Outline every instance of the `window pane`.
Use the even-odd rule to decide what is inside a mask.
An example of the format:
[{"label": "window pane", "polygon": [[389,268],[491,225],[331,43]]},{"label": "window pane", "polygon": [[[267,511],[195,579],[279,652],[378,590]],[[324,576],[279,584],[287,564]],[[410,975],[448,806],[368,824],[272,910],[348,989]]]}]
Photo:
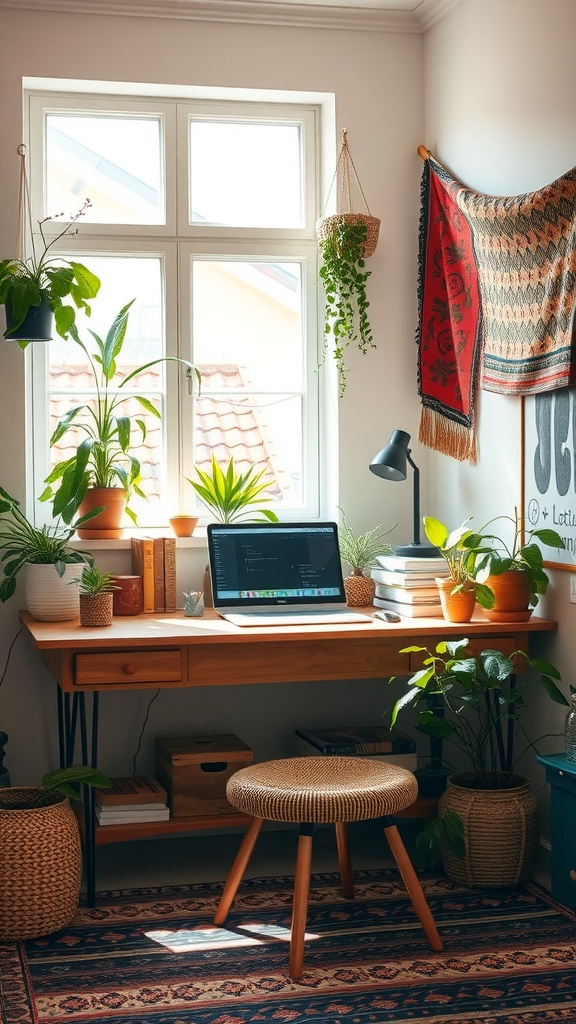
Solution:
[{"label": "window pane", "polygon": [[[203,365],[226,364],[240,374],[241,386],[253,389],[276,388],[280,378],[282,390],[301,391],[303,386],[304,344],[302,334],[301,303],[301,267],[299,262],[276,263],[271,261],[217,260],[194,259],[192,273],[193,361],[202,370]],[[238,387],[238,380],[231,375],[223,386]]]},{"label": "window pane", "polygon": [[63,114],[48,114],[46,118],[47,188],[47,211],[50,216],[58,212],[75,213],[87,196],[92,204],[84,219],[93,223],[138,224],[165,224],[165,204],[162,170],[161,122],[159,117],[145,117]]},{"label": "window pane", "polygon": [[190,120],[190,224],[208,223],[240,227],[295,228],[303,226],[303,206],[300,141],[300,128],[296,125]]},{"label": "window pane", "polygon": [[[126,336],[118,360],[114,382],[116,386],[135,368],[163,355],[162,266],[159,258],[78,256],[102,281],[101,289],[91,317],[77,313],[77,325],[80,336],[90,352],[95,352],[95,343],[90,334],[91,330],[104,340],[117,312],[133,298],[137,299],[130,311]],[[140,403],[128,399],[118,412],[131,416],[133,422],[131,454],[140,460],[144,491],[149,501],[134,497],[130,504],[138,516],[140,525],[151,525],[158,521],[158,505],[165,476],[164,438],[162,421],[145,411]],[[66,341],[56,334],[49,346],[49,429],[51,434],[60,418],[72,407],[90,401],[94,393],[94,378],[83,350],[71,339]],[[164,407],[165,376],[164,364],[159,364],[134,377],[125,388],[126,396],[136,393],[152,401],[162,414]],[[79,431],[67,433],[50,452],[50,467],[71,455],[81,436]],[[136,418],[144,422],[146,429],[145,440],[136,424]]]},{"label": "window pane", "polygon": [[[222,397],[209,397],[203,393],[196,400],[194,440],[194,464],[209,473],[213,454],[223,468],[233,455],[235,466],[239,472],[245,472],[254,464],[256,471],[265,470],[260,482],[268,484],[262,494],[272,502],[271,508],[279,506],[297,508],[303,506],[303,463],[302,402],[300,397],[271,393],[255,395],[247,394],[234,396],[227,393]],[[203,380],[214,390],[218,383],[230,386],[220,368],[215,366],[210,373],[203,373]],[[195,480],[195,474],[185,473]]]}]

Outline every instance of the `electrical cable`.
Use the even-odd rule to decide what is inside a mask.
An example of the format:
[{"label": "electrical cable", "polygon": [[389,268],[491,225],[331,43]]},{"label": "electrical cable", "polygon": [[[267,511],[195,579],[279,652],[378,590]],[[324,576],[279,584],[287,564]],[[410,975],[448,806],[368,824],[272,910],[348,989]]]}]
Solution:
[{"label": "electrical cable", "polygon": [[142,741],[152,705],[159,695],[160,691],[160,688],[158,688],[148,704],[146,712],[139,737],[136,751],[133,758],[133,766],[132,775],[136,776],[136,761],[141,748]]},{"label": "electrical cable", "polygon": [[7,655],[6,660],[2,674],[0,677],[0,687],[4,681],[9,665],[12,650],[16,641],[23,630],[22,625],[18,630],[10,644]]}]

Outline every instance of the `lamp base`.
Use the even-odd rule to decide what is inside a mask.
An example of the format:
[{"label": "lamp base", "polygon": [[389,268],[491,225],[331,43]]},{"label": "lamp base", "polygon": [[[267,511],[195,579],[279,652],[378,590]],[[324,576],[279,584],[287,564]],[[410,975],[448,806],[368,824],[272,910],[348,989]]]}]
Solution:
[{"label": "lamp base", "polygon": [[408,557],[437,558],[442,557],[439,548],[432,546],[412,543],[407,545],[394,547],[394,554],[399,556]]}]

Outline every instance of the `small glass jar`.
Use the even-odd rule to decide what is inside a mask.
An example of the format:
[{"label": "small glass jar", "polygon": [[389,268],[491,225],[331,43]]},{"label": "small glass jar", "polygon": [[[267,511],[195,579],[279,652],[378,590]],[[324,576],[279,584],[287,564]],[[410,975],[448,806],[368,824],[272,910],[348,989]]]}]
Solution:
[{"label": "small glass jar", "polygon": [[566,716],[565,733],[565,754],[567,759],[576,764],[576,692],[570,695],[570,710]]}]

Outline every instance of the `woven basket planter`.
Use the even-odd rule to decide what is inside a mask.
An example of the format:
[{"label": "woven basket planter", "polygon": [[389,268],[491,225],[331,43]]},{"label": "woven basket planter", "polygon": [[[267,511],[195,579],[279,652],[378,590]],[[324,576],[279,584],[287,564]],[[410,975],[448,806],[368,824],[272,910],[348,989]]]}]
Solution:
[{"label": "woven basket planter", "polygon": [[[33,938],[52,933],[68,924],[75,914],[78,906],[82,869],[81,845],[77,821],[68,799],[53,791],[30,787],[9,787],[0,790],[0,941]],[[44,805],[29,807],[31,803],[44,801]]]},{"label": "woven basket planter", "polygon": [[539,842],[539,819],[537,798],[530,792],[529,783],[523,776],[513,775],[510,780],[511,788],[494,790],[467,788],[478,777],[473,773],[454,774],[448,779],[446,791],[439,800],[439,816],[447,810],[456,811],[463,823],[466,852],[464,859],[459,859],[442,844],[442,856],[444,868],[449,878],[460,884],[475,887],[513,886],[532,878]]},{"label": "woven basket planter", "polygon": [[321,242],[332,236],[337,229],[340,223],[354,224],[363,223],[366,227],[366,240],[363,246],[363,252],[364,258],[370,257],[375,251],[377,245],[381,223],[380,219],[369,214],[348,212],[344,212],[322,218],[318,221],[316,226],[317,240]]},{"label": "woven basket planter", "polygon": [[100,594],[80,594],[80,621],[82,626],[102,627],[111,625],[113,620],[113,606],[114,592],[110,591]]}]

